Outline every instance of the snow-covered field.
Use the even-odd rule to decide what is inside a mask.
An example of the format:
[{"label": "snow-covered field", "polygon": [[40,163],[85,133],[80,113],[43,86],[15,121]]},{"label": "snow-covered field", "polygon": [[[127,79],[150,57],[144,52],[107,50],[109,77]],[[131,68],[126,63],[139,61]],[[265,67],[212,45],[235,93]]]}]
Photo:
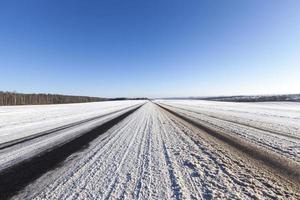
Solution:
[{"label": "snow-covered field", "polygon": [[248,103],[236,103],[211,101],[191,100],[174,100],[165,101],[161,100],[157,102],[179,113],[202,122],[206,126],[214,128],[217,131],[222,131],[242,138],[250,142],[267,148],[282,155],[297,161],[300,162],[300,103],[286,102]]},{"label": "snow-covered field", "polygon": [[145,101],[104,101],[106,102],[86,103],[70,104],[48,105],[19,106],[0,106],[0,144],[14,140],[24,137],[53,129],[59,127],[91,118],[99,116],[104,115],[130,107],[136,105],[143,103]]},{"label": "snow-covered field", "polygon": [[[17,126],[28,123],[34,125],[40,113],[44,113],[48,120],[44,120],[45,126],[52,128],[66,124],[65,119],[70,123],[101,115],[100,117],[88,122],[57,131],[48,135],[5,148],[0,149],[0,171],[47,149],[55,148],[59,141],[63,141],[67,144],[74,135],[86,133],[93,128],[141,105],[140,108],[122,120],[117,122],[78,151],[70,155],[62,162],[32,180],[14,194],[13,199],[300,199],[300,185],[299,174],[292,177],[272,166],[225,141],[215,137],[205,130],[198,127],[178,116],[186,116],[221,134],[229,134],[239,138],[247,144],[255,145],[271,151],[300,166],[299,152],[300,144],[299,137],[300,107],[298,103],[235,103],[177,100],[162,100],[154,102],[134,101],[110,102],[83,104],[45,106],[48,110],[32,109],[36,106],[29,106],[27,112],[21,107],[2,107],[2,113],[13,113],[25,113],[32,118],[27,120],[12,114],[11,119],[20,119],[14,123],[9,120],[1,128]],[[162,108],[166,108],[175,112],[177,116]],[[57,119],[58,125],[49,122]],[[26,129],[28,134],[32,134],[30,129]],[[0,185],[3,183],[0,172]],[[28,114],[28,110],[37,112]],[[43,127],[35,125],[38,129]]]}]

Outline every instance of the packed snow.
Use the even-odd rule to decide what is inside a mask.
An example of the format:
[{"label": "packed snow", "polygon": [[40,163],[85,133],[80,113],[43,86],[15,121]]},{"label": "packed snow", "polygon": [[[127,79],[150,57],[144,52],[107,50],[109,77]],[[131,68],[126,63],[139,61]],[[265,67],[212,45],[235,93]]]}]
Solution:
[{"label": "packed snow", "polygon": [[[299,133],[300,106],[296,103],[237,103],[177,100],[161,100],[154,103],[147,101],[121,101],[94,103],[38,106],[23,106],[1,107],[0,116],[6,123],[1,120],[0,137],[4,141],[23,138],[51,129],[86,120],[85,122],[73,125],[61,130],[57,130],[45,135],[8,146],[0,149],[0,174],[11,167],[26,161],[30,162],[34,158],[39,157],[48,158],[44,152],[55,150],[60,154],[64,151],[58,147],[67,146],[76,138],[80,140],[91,132],[97,133],[93,139],[86,142],[79,150],[73,151],[52,167],[45,165],[47,169],[21,187],[11,199],[300,199],[299,179],[291,177],[242,150],[198,127],[178,116],[185,116],[201,123],[217,132],[234,135],[249,144],[268,149],[287,159],[294,160],[298,166],[300,160],[299,151],[300,146]],[[132,110],[136,110],[126,117],[112,123],[108,129],[104,129],[100,132],[95,128]],[[173,114],[162,108],[168,108],[179,115]]]},{"label": "packed snow", "polygon": [[146,101],[140,101],[110,101],[90,103],[67,104],[49,105],[40,105],[12,106],[0,106],[0,144],[1,144],[28,136],[36,134],[76,122],[98,116],[104,115],[124,109],[128,108],[132,106],[144,103]]},{"label": "packed snow", "polygon": [[292,102],[275,102],[253,103],[243,103],[221,102],[197,100],[158,100],[156,102],[184,115],[203,122],[207,126],[213,127],[218,130],[226,131],[227,133],[235,135],[248,141],[267,148],[275,152],[292,159],[300,163],[300,103]]},{"label": "packed snow", "polygon": [[83,151],[72,156],[59,168],[45,174],[18,194],[14,199],[278,199],[296,199],[300,197],[299,191],[285,181],[285,177],[280,177],[267,170],[257,161],[252,159],[211,137],[202,131],[191,126],[185,122],[165,112],[154,104],[149,102],[141,108],[96,139]]}]

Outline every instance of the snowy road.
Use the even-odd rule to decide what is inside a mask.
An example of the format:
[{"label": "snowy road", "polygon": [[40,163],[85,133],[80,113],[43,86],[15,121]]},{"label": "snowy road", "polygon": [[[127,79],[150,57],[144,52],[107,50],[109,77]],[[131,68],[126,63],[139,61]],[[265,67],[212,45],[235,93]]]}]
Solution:
[{"label": "snowy road", "polygon": [[96,118],[116,112],[137,105],[144,103],[144,101],[135,100],[137,101],[110,101],[87,103],[64,104],[48,105],[5,106],[0,106],[0,148],[4,146],[8,143],[12,143],[14,141],[21,140],[24,138],[49,132],[57,131],[57,129],[63,129],[67,127],[72,126],[76,123]]},{"label": "snowy road", "polygon": [[[212,199],[220,198],[231,199],[300,199],[299,181],[288,177],[262,162],[242,151],[168,112],[155,104],[149,102],[95,139],[84,148],[68,157],[63,163],[39,177],[12,198],[17,199]],[[291,153],[294,151],[289,151],[286,153],[281,155],[299,157]]]},{"label": "snowy road", "polygon": [[197,121],[203,125],[217,132],[223,132],[267,149],[289,159],[300,162],[300,103],[234,103],[220,102],[196,101],[160,101],[159,103],[165,106],[175,112]]}]

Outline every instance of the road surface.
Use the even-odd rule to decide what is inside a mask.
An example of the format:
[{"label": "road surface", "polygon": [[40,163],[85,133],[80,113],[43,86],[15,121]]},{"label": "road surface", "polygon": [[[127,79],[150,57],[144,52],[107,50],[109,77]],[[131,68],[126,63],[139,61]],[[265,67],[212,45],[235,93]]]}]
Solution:
[{"label": "road surface", "polygon": [[241,151],[238,147],[217,137],[189,122],[153,103],[149,102],[140,108],[91,141],[83,148],[73,153],[57,165],[33,180],[11,198],[16,199],[214,199],[218,198],[231,199],[300,199],[299,179],[288,176],[284,173],[245,151]]}]

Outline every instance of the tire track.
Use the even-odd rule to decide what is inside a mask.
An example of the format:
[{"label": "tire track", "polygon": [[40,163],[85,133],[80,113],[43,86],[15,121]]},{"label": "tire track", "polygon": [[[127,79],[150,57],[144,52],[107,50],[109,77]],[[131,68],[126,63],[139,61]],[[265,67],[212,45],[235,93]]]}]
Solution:
[{"label": "tire track", "polygon": [[288,134],[281,132],[264,128],[256,126],[250,124],[245,122],[241,122],[234,120],[225,119],[221,117],[217,117],[214,115],[206,114],[202,112],[199,112],[183,108],[179,107],[175,107],[170,105],[162,104],[165,106],[171,107],[174,109],[179,109],[185,111],[190,112],[208,117],[226,122],[235,123],[233,124],[238,124],[244,127],[249,128],[249,127],[255,130],[262,131],[263,131],[267,134],[276,135],[277,137],[277,135],[292,139],[299,141],[300,141],[300,137],[295,135]]},{"label": "tire track", "polygon": [[56,166],[70,155],[75,152],[82,148],[91,141],[100,135],[105,132],[115,124],[119,122],[139,108],[140,107],[136,107],[113,119],[107,122],[87,133],[82,135],[67,143],[54,149],[44,152],[35,157],[17,164],[0,172],[0,199],[5,199],[10,197],[29,183],[39,177],[44,173],[48,171]]},{"label": "tire track", "polygon": [[297,186],[287,178],[275,173],[264,164],[225,142],[211,135],[206,132],[159,107],[149,102],[131,115],[109,129],[103,134],[91,142],[90,146],[72,157],[60,167],[44,175],[21,192],[15,199],[154,199],[263,199],[299,199],[300,195]]},{"label": "tire track", "polygon": [[264,163],[269,167],[280,173],[284,176],[286,176],[297,184],[300,184],[300,167],[298,163],[291,160],[285,158],[279,155],[264,148],[262,148],[238,138],[223,132],[218,132],[205,124],[202,123],[196,119],[193,119],[182,114],[180,114],[163,106],[158,105],[163,109],[181,119],[195,126],[204,131],[210,135],[224,142],[254,158]]},{"label": "tire track", "polygon": [[3,143],[0,144],[0,150],[2,150],[9,147],[27,142],[34,139],[38,138],[55,133],[59,131],[61,131],[74,127],[84,124],[88,122],[94,121],[101,118],[117,113],[127,110],[129,110],[136,107],[135,104],[134,106],[130,106],[130,107],[115,111],[105,114],[104,114],[94,117],[88,119],[82,120],[69,124],[65,125],[49,130],[38,133],[28,136],[18,139]]},{"label": "tire track", "polygon": [[256,146],[259,146],[264,149],[268,149],[270,151],[281,155],[279,156],[284,157],[292,162],[300,163],[300,144],[297,140],[285,137],[283,137],[257,129],[238,124],[239,123],[228,122],[224,120],[220,120],[216,118],[212,118],[198,113],[194,113],[191,111],[187,111],[183,109],[178,109],[173,106],[169,106],[165,104],[161,104],[166,107],[194,121],[197,121],[201,126],[212,130],[215,132],[220,132],[226,135],[233,135],[233,137],[237,137],[244,141],[252,143]]},{"label": "tire track", "polygon": [[[208,198],[245,199],[255,199],[294,198],[299,197],[298,188],[297,184],[291,183],[289,179],[277,175],[273,170],[269,170],[261,163],[253,159],[229,145],[225,143],[190,125],[175,118],[173,122],[184,134],[180,135],[183,140],[191,141],[189,146],[196,148],[193,151],[189,150],[190,154],[194,159],[188,159],[187,166],[191,168],[193,174],[197,176],[201,176],[200,181],[202,185],[201,188],[204,188],[203,195],[205,199]],[[229,194],[229,196],[224,196],[227,192],[228,191],[236,190],[234,192]],[[223,190],[220,194],[219,192]]]}]

